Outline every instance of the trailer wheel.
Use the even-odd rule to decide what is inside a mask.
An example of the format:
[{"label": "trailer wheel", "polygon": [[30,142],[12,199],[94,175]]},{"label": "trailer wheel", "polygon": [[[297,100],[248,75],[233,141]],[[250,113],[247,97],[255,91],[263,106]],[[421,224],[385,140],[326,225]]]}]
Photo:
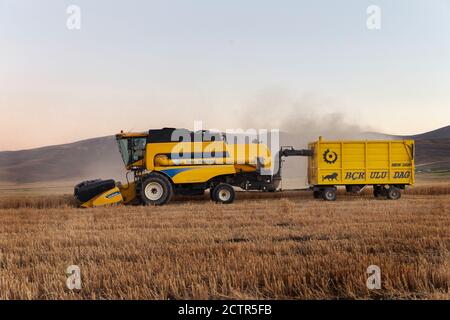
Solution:
[{"label": "trailer wheel", "polygon": [[321,191],[320,191],[316,190],[318,191],[313,191],[313,197],[316,199],[322,198],[322,196]]},{"label": "trailer wheel", "polygon": [[323,199],[327,201],[335,201],[336,199],[336,189],[334,188],[325,188],[327,189],[323,190],[322,195]]},{"label": "trailer wheel", "polygon": [[397,187],[391,186],[387,191],[387,198],[391,200],[398,200],[401,196],[400,188],[399,190]]},{"label": "trailer wheel", "polygon": [[143,183],[141,191],[141,196],[142,200],[145,205],[163,205],[170,201],[173,194],[173,189],[171,184],[169,180],[165,177],[161,175],[154,174],[150,174]]},{"label": "trailer wheel", "polygon": [[374,186],[373,193],[375,198],[379,198],[386,197],[386,194],[384,188],[383,188],[379,186]]},{"label": "trailer wheel", "polygon": [[220,203],[227,204],[229,204],[233,202],[235,198],[235,192],[232,186],[228,184],[224,183],[220,183],[220,184],[213,188],[212,195],[213,201]]}]

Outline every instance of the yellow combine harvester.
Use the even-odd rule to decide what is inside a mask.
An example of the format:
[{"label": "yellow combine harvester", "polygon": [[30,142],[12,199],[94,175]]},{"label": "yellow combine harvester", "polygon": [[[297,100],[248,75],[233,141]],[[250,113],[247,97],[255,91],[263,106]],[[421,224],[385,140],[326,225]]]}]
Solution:
[{"label": "yellow combine harvester", "polygon": [[222,134],[205,131],[193,132],[183,129],[164,128],[143,133],[121,133],[116,136],[120,152],[127,170],[133,172],[134,180],[125,185],[117,184],[112,180],[95,180],[82,182],[75,187],[75,196],[83,208],[106,205],[120,202],[162,205],[168,202],[173,194],[190,195],[202,195],[206,189],[210,190],[211,200],[222,203],[230,203],[234,201],[235,195],[234,186],[247,190],[275,191],[281,181],[280,172],[272,174],[272,155],[267,145],[260,143],[227,143]]},{"label": "yellow combine harvester", "polygon": [[336,200],[337,186],[345,186],[348,192],[359,192],[368,185],[373,185],[375,197],[394,199],[400,198],[400,190],[414,183],[414,140],[374,141],[323,141],[320,137],[317,142],[310,143],[308,150],[297,150],[290,147],[283,147],[273,155],[268,146],[262,143],[228,143],[222,134],[203,131],[194,133],[184,129],[165,128],[142,133],[121,133],[115,136],[127,171],[133,172],[133,181],[123,185],[112,180],[94,180],[82,182],[75,187],[75,197],[82,207],[94,207],[118,203],[131,204],[162,205],[168,202],[174,194],[183,195],[202,195],[209,188],[211,199],[216,202],[226,204],[234,202],[236,187],[246,190],[276,191],[281,181],[281,169],[282,157],[299,156],[308,156],[308,182],[315,197],[330,201]]}]

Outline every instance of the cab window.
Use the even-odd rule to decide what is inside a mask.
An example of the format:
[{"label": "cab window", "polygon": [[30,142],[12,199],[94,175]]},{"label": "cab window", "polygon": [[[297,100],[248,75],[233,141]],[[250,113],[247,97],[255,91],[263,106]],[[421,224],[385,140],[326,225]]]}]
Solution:
[{"label": "cab window", "polygon": [[131,139],[132,143],[132,153],[131,151],[132,157],[132,162],[135,162],[143,159],[144,158],[146,143],[146,139],[145,137],[143,138],[135,138]]},{"label": "cab window", "polygon": [[118,139],[118,144],[120,153],[122,157],[123,163],[127,166],[137,161],[144,159],[145,153],[146,141],[146,137],[136,137],[134,138],[128,138]]}]

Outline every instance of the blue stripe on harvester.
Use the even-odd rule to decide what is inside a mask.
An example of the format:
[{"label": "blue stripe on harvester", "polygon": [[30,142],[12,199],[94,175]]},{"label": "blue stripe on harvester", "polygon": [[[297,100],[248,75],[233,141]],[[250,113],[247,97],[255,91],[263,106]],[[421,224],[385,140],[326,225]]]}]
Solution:
[{"label": "blue stripe on harvester", "polygon": [[162,170],[162,172],[166,174],[171,178],[172,178],[176,175],[182,172],[193,169],[191,168],[173,168],[175,169],[170,169]]}]

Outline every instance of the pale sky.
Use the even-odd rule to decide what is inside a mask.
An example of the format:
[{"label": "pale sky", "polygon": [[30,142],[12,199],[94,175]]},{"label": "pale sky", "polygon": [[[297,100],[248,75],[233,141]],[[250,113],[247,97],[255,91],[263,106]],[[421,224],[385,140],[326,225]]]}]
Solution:
[{"label": "pale sky", "polygon": [[[68,142],[130,130],[139,131],[167,126],[178,126],[192,128],[194,120],[203,120],[206,127],[222,129],[256,125],[255,119],[275,127],[292,118],[312,117],[330,113],[340,113],[349,123],[386,133],[401,134],[420,133],[450,124],[450,0],[372,0],[319,1],[209,0],[112,1],[108,0],[0,0],[0,150],[15,150]],[[366,25],[367,16],[366,9],[371,4],[381,8],[381,30],[369,30]],[[69,30],[66,25],[68,5],[78,5],[81,10],[81,30]]]}]

